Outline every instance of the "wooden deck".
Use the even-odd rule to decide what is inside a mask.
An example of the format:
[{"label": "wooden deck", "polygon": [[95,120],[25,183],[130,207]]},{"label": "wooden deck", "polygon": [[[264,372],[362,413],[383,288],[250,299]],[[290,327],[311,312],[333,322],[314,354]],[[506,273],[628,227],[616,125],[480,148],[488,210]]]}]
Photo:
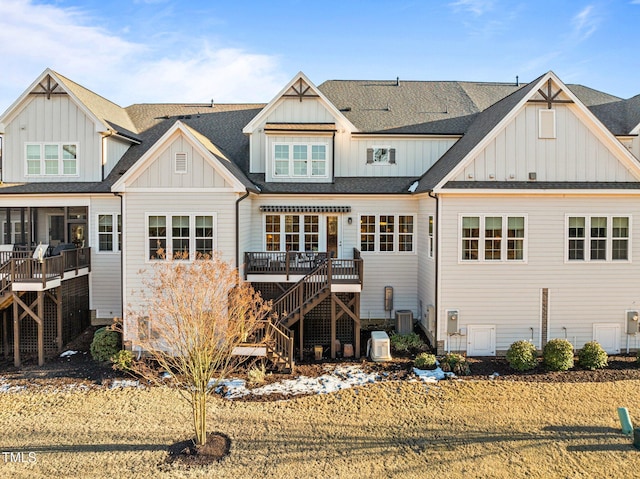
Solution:
[{"label": "wooden deck", "polygon": [[[89,247],[62,251],[60,255],[44,257],[36,256],[32,251],[0,251],[0,304],[4,310],[13,304],[14,365],[20,366],[20,323],[28,319],[33,320],[37,326],[38,365],[44,364],[45,348],[44,344],[45,296],[56,305],[56,320],[58,333],[56,339],[58,349],[62,349],[63,309],[61,287],[63,281],[88,275],[91,269],[91,252]],[[28,304],[21,298],[26,291],[38,296]],[[3,314],[3,330],[8,333],[7,317]]]}]

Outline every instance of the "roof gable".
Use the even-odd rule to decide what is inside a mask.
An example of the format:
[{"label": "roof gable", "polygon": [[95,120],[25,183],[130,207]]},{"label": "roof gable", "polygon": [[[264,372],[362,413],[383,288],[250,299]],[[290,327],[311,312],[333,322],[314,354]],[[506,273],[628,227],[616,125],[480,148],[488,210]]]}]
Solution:
[{"label": "roof gable", "polygon": [[347,130],[352,131],[357,131],[357,129],[325,96],[308,78],[304,73],[300,72],[260,111],[243,129],[243,133],[250,134],[254,132],[261,124],[265,122],[284,100],[314,101],[320,102],[328,111],[331,116],[342,123]]},{"label": "roof gable", "polygon": [[[640,166],[637,161],[578,98],[553,72],[548,72],[511,95],[490,107],[477,116],[465,134],[435,165],[424,174],[416,191],[421,192],[442,189],[447,182],[462,178],[461,174],[496,138],[528,105],[535,104],[547,106],[557,104],[572,104],[572,112],[601,143],[620,161],[624,163],[624,168],[633,171],[633,177],[640,180]],[[495,181],[496,188],[501,186]],[[505,178],[494,178],[500,180]]]},{"label": "roof gable", "polygon": [[123,137],[136,141],[135,127],[124,109],[50,69],[46,69],[0,117],[0,131],[4,131],[4,125],[14,117],[24,106],[28,98],[35,95],[43,95],[48,98],[59,95],[67,95],[77,107],[81,109],[94,124],[96,132],[112,131],[110,133],[121,133]]},{"label": "roof gable", "polygon": [[181,135],[209,164],[215,171],[219,175],[237,192],[243,192],[252,187],[251,183],[233,163],[208,139],[180,121],[176,121],[138,160],[135,164],[114,183],[111,189],[114,192],[124,192],[131,185],[153,164],[157,157],[173,140],[176,134]]}]

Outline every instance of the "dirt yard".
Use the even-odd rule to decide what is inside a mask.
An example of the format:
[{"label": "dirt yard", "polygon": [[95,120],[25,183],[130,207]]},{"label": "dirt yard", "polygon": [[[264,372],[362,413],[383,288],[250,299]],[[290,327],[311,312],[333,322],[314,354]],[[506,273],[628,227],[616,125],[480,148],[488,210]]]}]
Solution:
[{"label": "dirt yard", "polygon": [[[285,400],[229,400],[214,396],[210,410],[210,430],[227,435],[231,440],[230,454],[217,464],[189,469],[167,462],[169,446],[193,436],[188,407],[172,390],[160,388],[108,388],[117,375],[79,351],[75,356],[50,360],[44,369],[29,365],[19,371],[6,364],[0,372],[0,383],[27,386],[20,390],[8,388],[0,394],[0,477],[24,478],[79,477],[193,478],[299,478],[603,478],[638,477],[640,452],[632,447],[632,439],[621,434],[616,408],[625,405],[636,423],[640,423],[640,370],[632,357],[612,358],[611,367],[599,373],[577,369],[563,373],[549,373],[539,370],[523,375],[510,372],[503,361],[494,359],[472,360],[470,377],[425,385],[410,374],[410,361],[406,358],[383,364],[362,362],[364,368],[382,373],[384,381],[325,395],[312,395]],[[326,363],[301,365],[297,374],[314,375],[332,365]]]}]

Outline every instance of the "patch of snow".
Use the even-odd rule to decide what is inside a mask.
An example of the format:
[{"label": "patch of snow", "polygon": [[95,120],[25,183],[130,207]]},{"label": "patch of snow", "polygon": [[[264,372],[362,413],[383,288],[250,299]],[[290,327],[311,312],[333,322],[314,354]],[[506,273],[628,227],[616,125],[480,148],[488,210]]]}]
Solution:
[{"label": "patch of snow", "polygon": [[381,377],[376,373],[366,373],[358,366],[338,366],[333,371],[316,378],[311,378],[304,376],[300,376],[294,379],[290,379],[253,389],[247,388],[245,380],[233,379],[221,381],[216,389],[218,393],[225,392],[224,397],[228,399],[240,398],[249,394],[258,395],[280,394],[290,396],[302,394],[326,394],[379,381]]},{"label": "patch of snow", "polygon": [[22,386],[12,385],[9,383],[5,382],[5,383],[0,384],[0,393],[14,393],[22,391],[26,389],[26,386]]},{"label": "patch of snow", "polygon": [[140,387],[140,382],[136,380],[120,380],[116,379],[111,383],[110,388],[111,389],[119,388],[136,387]]},{"label": "patch of snow", "polygon": [[451,372],[445,372],[439,367],[433,370],[424,370],[413,368],[413,373],[424,382],[431,382],[435,383],[440,380],[447,378],[456,378],[455,374]]},{"label": "patch of snow", "polygon": [[61,353],[59,357],[63,358],[64,357],[68,357],[74,355],[78,353],[78,351],[68,350],[62,353]]}]

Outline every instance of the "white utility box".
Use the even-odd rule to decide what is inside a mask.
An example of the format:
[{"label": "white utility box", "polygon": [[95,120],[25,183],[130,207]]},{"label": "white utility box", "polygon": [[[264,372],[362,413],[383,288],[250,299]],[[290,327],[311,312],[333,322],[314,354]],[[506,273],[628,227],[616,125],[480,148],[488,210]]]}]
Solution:
[{"label": "white utility box", "polygon": [[392,359],[390,352],[390,341],[389,337],[386,332],[382,331],[374,331],[371,333],[370,346],[370,357],[374,362],[378,362],[387,361]]}]

